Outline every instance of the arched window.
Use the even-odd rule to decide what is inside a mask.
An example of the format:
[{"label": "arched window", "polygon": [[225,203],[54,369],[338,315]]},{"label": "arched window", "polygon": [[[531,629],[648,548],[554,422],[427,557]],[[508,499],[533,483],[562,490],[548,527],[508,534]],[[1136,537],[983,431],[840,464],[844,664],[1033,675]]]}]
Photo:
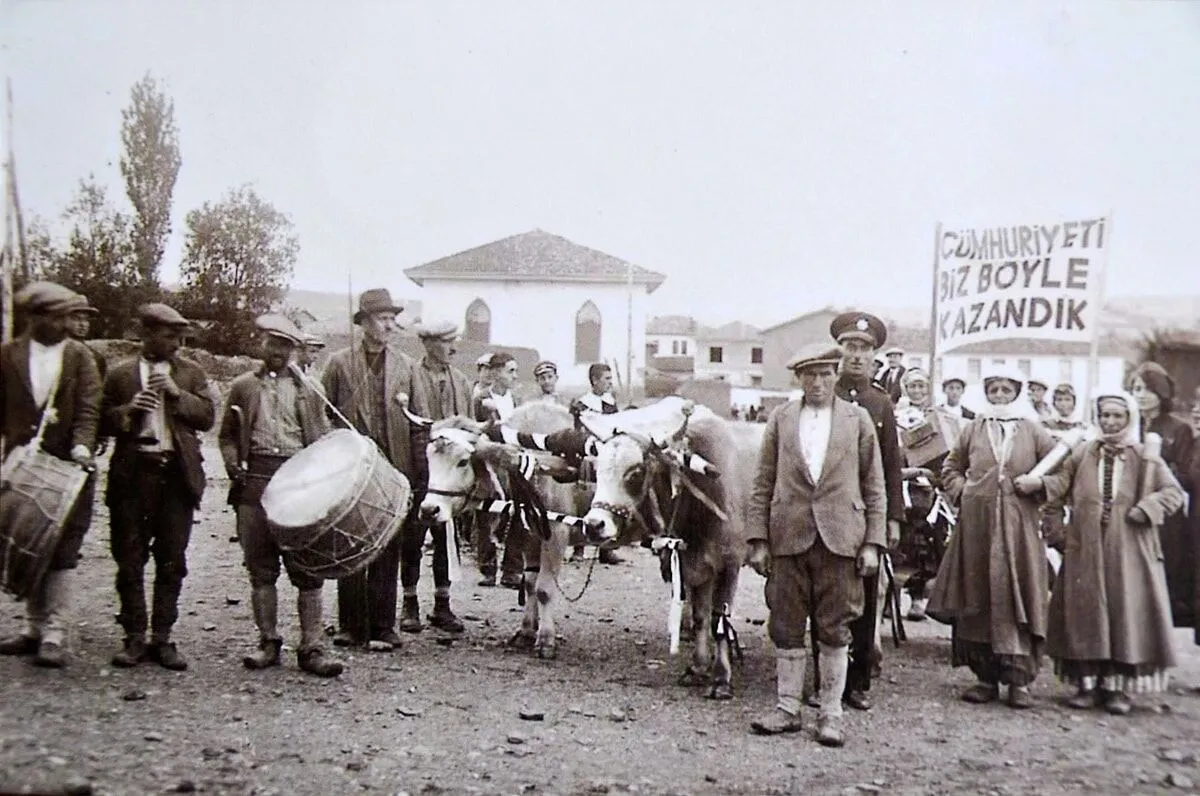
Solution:
[{"label": "arched window", "polygon": [[589,364],[600,360],[601,320],[601,315],[595,304],[589,300],[584,303],[577,313],[575,319],[575,364]]},{"label": "arched window", "polygon": [[490,343],[490,335],[491,313],[486,303],[481,299],[476,299],[468,307],[466,311],[463,339],[486,344]]}]

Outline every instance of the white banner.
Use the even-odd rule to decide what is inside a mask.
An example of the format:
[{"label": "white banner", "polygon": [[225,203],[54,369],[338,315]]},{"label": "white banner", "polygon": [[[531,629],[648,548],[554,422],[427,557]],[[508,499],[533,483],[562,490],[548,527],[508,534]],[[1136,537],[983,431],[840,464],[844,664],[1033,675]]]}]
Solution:
[{"label": "white banner", "polygon": [[1090,343],[1098,332],[1103,274],[1107,264],[1109,221],[1108,217],[1053,221],[1048,224],[977,228],[939,228],[934,308],[936,351],[940,355],[972,343],[1009,339],[1034,339]]}]

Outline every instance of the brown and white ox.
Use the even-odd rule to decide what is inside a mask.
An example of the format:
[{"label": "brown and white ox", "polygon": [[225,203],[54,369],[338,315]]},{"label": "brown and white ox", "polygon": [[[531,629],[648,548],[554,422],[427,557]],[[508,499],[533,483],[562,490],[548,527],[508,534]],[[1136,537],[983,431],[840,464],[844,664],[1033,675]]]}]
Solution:
[{"label": "brown and white ox", "polygon": [[[759,452],[753,436],[735,434],[732,425],[705,407],[671,396],[646,407],[608,415],[589,414],[583,417],[588,428],[602,441],[596,459],[596,492],[584,520],[590,535],[602,543],[628,535],[628,527],[634,523],[649,538],[668,536],[682,540],[679,558],[681,576],[689,602],[694,650],[680,681],[684,684],[711,684],[710,696],[722,700],[732,697],[732,669],[729,643],[714,644],[719,621],[727,628],[745,552],[745,507]],[[719,477],[695,476],[663,459],[664,448],[678,444],[681,429],[689,451],[717,467]]]},{"label": "brown and white ox", "polygon": [[[484,425],[464,418],[454,418],[434,424],[427,450],[429,469],[429,489],[420,507],[421,516],[429,522],[437,523],[462,514],[470,502],[500,498],[508,489],[507,472],[516,465],[521,450],[513,446],[490,441],[482,432]],[[559,522],[550,522],[550,539],[542,540],[534,531],[525,542],[525,569],[536,577],[526,579],[525,609],[521,627],[509,643],[514,646],[531,647],[539,657],[548,659],[556,657],[555,603],[559,594],[557,580],[570,539],[570,528]],[[563,407],[545,402],[532,402],[518,406],[505,425],[519,433],[544,434],[571,429],[575,423],[572,415]],[[545,472],[537,472],[529,480],[548,511],[577,516],[587,505],[586,495],[581,499],[579,484],[561,483]],[[550,453],[523,451],[536,459],[541,467],[553,471],[562,469],[562,459]]]}]

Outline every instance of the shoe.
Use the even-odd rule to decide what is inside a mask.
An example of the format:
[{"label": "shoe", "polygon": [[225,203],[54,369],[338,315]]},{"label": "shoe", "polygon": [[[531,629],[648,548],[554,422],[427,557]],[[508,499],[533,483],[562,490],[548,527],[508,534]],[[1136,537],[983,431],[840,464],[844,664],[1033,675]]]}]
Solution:
[{"label": "shoe", "polygon": [[608,548],[600,548],[598,555],[599,563],[605,565],[618,565],[625,562],[625,558],[619,555],[615,550]]},{"label": "shoe", "polygon": [[156,663],[166,669],[173,671],[184,671],[188,669],[188,663],[179,653],[174,642],[159,642],[148,646],[146,650],[146,659]]},{"label": "shoe", "polygon": [[1123,716],[1129,714],[1132,709],[1132,704],[1128,697],[1122,692],[1106,692],[1104,695],[1104,707],[1107,712],[1112,715]]},{"label": "shoe", "polygon": [[1009,686],[1009,694],[1008,705],[1013,708],[1018,709],[1025,709],[1032,708],[1035,703],[1028,686]]},{"label": "shoe", "polygon": [[34,665],[44,668],[51,668],[56,669],[63,668],[66,664],[66,655],[64,650],[59,644],[48,641],[42,641],[38,647],[36,655],[33,661]]},{"label": "shoe", "polygon": [[777,706],[771,712],[751,722],[751,729],[755,734],[764,735],[774,735],[788,733],[799,732],[803,730],[802,715],[790,713]]},{"label": "shoe", "polygon": [[401,615],[399,622],[399,631],[409,633],[420,633],[423,629],[423,625],[420,618],[419,602],[416,596],[404,596],[403,601]]},{"label": "shoe", "polygon": [[387,630],[374,635],[371,641],[377,645],[386,645],[388,649],[380,651],[389,651],[400,648],[403,644],[402,640],[394,630]]},{"label": "shoe", "polygon": [[982,683],[977,683],[962,693],[961,700],[974,704],[985,704],[999,699],[999,686],[996,684]]},{"label": "shoe", "polygon": [[815,735],[816,741],[821,745],[828,747],[835,748],[842,747],[845,742],[844,734],[840,728],[840,720],[831,718],[819,718]]},{"label": "shoe", "polygon": [[500,580],[500,586],[509,589],[518,590],[522,587],[523,581],[522,575],[518,573],[509,573],[502,576]]},{"label": "shoe", "polygon": [[330,678],[339,676],[344,670],[343,664],[339,661],[327,659],[323,649],[318,648],[297,651],[298,666],[302,670],[323,678]]},{"label": "shoe", "polygon": [[338,631],[332,637],[332,642],[334,646],[343,647],[350,647],[361,646],[363,642],[358,639],[354,634],[347,631]]},{"label": "shoe", "polygon": [[428,617],[431,625],[446,632],[453,633],[462,633],[465,629],[463,622],[452,612],[450,605],[449,598],[435,598],[435,605],[433,613]]},{"label": "shoe", "polygon": [[39,649],[40,639],[22,634],[10,637],[0,641],[0,655],[9,656],[16,656],[33,655],[37,653]]},{"label": "shoe", "polygon": [[265,639],[260,642],[259,650],[257,654],[245,656],[242,661],[245,668],[252,670],[260,670],[280,665],[282,644],[281,639]]},{"label": "shoe", "polygon": [[147,651],[145,640],[140,637],[125,638],[123,649],[114,654],[111,660],[112,665],[119,668],[131,668],[137,666],[146,659]]},{"label": "shoe", "polygon": [[1080,688],[1076,694],[1066,700],[1064,704],[1068,707],[1075,709],[1083,710],[1090,709],[1097,706],[1101,703],[1100,695],[1095,689],[1091,690],[1087,690]]},{"label": "shoe", "polygon": [[863,711],[868,711],[872,708],[872,703],[865,692],[858,690],[849,690],[843,696],[843,704],[856,710]]}]

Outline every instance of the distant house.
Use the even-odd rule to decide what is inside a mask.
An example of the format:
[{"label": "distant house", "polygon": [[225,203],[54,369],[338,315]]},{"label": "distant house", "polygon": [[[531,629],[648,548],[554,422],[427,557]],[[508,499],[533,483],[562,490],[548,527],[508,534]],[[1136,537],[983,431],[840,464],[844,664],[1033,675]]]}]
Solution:
[{"label": "distant house", "polygon": [[693,359],[696,379],[710,379],[724,381],[735,387],[763,387],[764,365],[764,339],[757,328],[741,322],[733,322],[715,328],[701,327],[696,333],[696,349]]},{"label": "distant house", "polygon": [[835,344],[829,334],[829,323],[842,311],[826,307],[796,317],[761,330],[760,334],[763,350],[763,386],[774,390],[787,390],[794,386],[792,373],[786,367],[787,362],[803,347],[818,342],[828,342],[831,347]]},{"label": "distant house", "polygon": [[[488,345],[529,346],[558,364],[561,386],[586,385],[588,364],[606,360],[624,371],[627,351],[632,358],[635,383],[645,365],[645,324],[647,296],[662,284],[666,276],[540,230],[536,230],[483,245],[405,270],[405,275],[419,286],[430,319],[449,319],[459,324],[465,340]],[[630,302],[633,322],[631,350],[628,344]],[[532,373],[522,372],[521,380],[532,381]]]},{"label": "distant house", "polygon": [[646,346],[647,354],[652,357],[692,357],[696,349],[696,336],[697,322],[689,316],[669,315],[652,317],[646,324]]}]

